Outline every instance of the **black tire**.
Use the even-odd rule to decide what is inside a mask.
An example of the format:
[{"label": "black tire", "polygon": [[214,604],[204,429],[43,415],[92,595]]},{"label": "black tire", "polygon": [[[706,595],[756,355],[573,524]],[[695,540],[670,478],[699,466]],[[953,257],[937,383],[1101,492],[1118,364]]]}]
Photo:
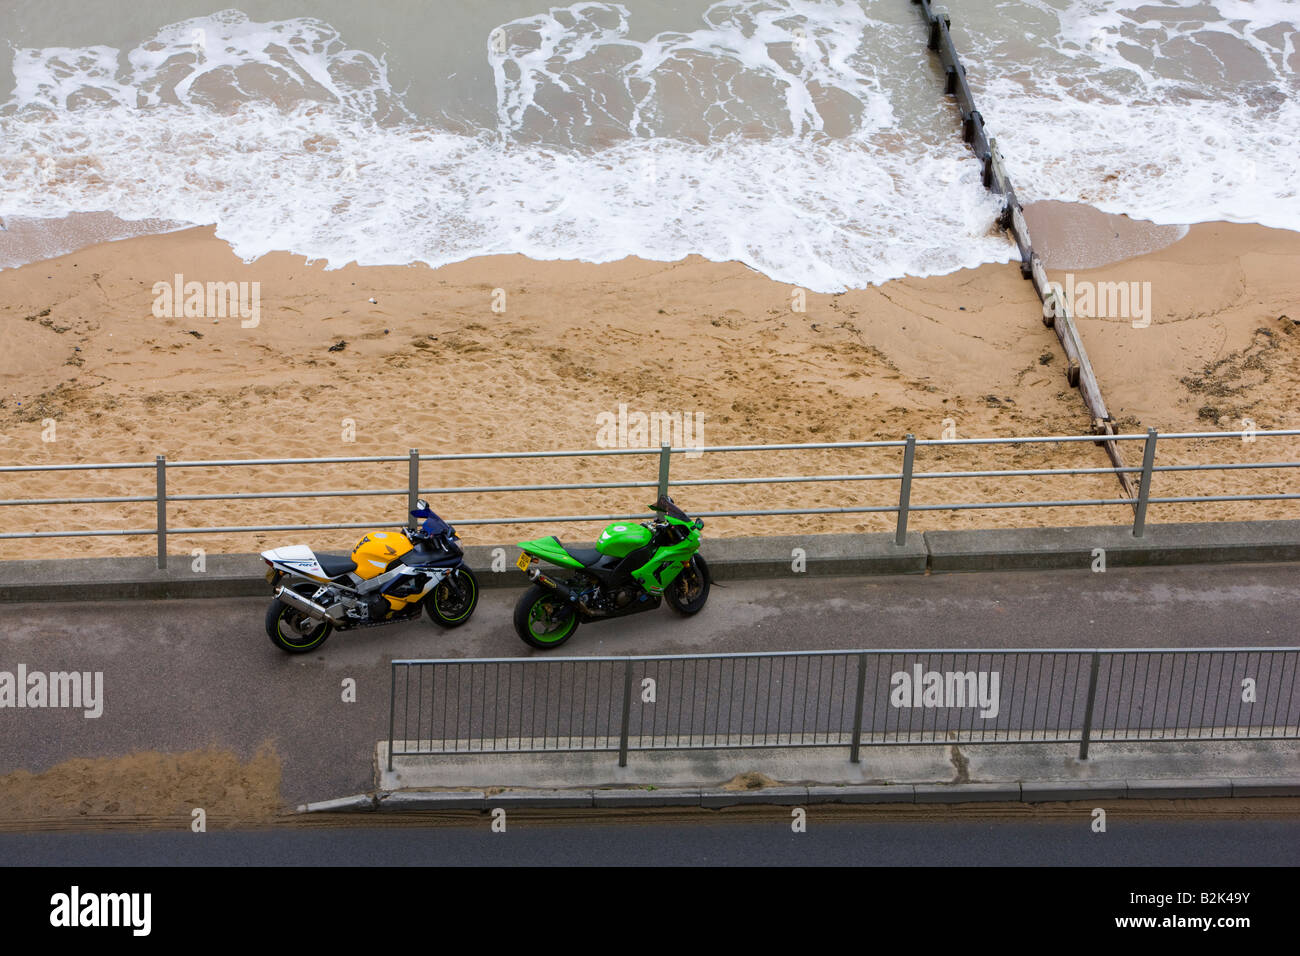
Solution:
[{"label": "black tire", "polygon": [[[517,602],[513,617],[516,633],[525,644],[541,650],[550,650],[565,644],[578,629],[579,621],[576,609],[572,607],[555,591],[540,584],[534,584]],[[552,630],[539,632],[535,630],[534,625],[554,623]],[[561,621],[556,619],[556,610],[568,612],[568,616]]]},{"label": "black tire", "polygon": [[[479,597],[479,586],[473,571],[467,566],[461,566],[431,590],[422,603],[431,621],[441,627],[448,629],[458,627],[467,622],[476,608]],[[469,593],[464,597],[458,597],[449,580],[453,575],[458,577],[463,588]]]},{"label": "black tire", "polygon": [[664,596],[667,603],[675,612],[684,616],[690,616],[699,612],[707,601],[711,585],[711,574],[703,557],[697,553],[691,560],[690,565],[681,572],[664,591]]},{"label": "black tire", "polygon": [[265,619],[266,632],[272,643],[282,651],[292,654],[308,653],[318,649],[323,645],[333,631],[333,625],[327,621],[306,632],[301,629],[303,623],[310,620],[301,612],[284,603],[278,598],[274,598],[268,608]]}]

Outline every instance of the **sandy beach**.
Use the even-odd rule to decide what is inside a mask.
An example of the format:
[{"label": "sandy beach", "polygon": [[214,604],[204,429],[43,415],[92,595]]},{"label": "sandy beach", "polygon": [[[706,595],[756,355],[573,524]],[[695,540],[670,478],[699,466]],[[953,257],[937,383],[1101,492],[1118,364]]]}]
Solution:
[{"label": "sandy beach", "polygon": [[[443,267],[349,267],[331,271],[284,253],[245,264],[208,228],[108,242],[1,273],[0,458],[6,464],[53,464],[343,456],[588,449],[599,446],[601,414],[665,412],[699,416],[706,445],[941,438],[1087,434],[1090,416],[1062,372],[1063,354],[1017,264],[994,265],[831,295],[803,293],[733,262],[626,260],[604,264],[489,256]],[[1215,223],[1146,241],[1153,251],[1073,274],[1075,281],[1150,283],[1150,326],[1136,329],[1128,318],[1079,318],[1080,331],[1119,430],[1202,431],[1297,427],[1300,378],[1300,235],[1258,226]],[[170,494],[405,488],[406,462],[380,464],[176,470]],[[171,528],[401,520],[405,497],[172,503]],[[655,480],[653,456],[424,463],[421,485],[434,488],[575,481]],[[682,487],[673,494],[688,511],[889,505],[896,502],[896,482]],[[718,453],[673,461],[673,479],[890,472],[899,467],[896,449],[846,452]],[[434,507],[452,519],[636,512],[653,496],[644,488],[599,492],[433,495]],[[1113,476],[933,479],[916,483],[913,504],[1119,497]],[[1008,448],[921,449],[916,466],[926,471],[1107,466],[1103,449],[1088,442]],[[155,313],[156,285],[179,275],[186,281],[259,283],[258,321]],[[0,475],[0,499],[151,494],[155,476],[145,470]],[[153,524],[151,503],[0,508],[3,531],[147,528]],[[1119,507],[918,512],[913,529],[1127,523],[1132,509]],[[1295,491],[1291,472],[1159,474],[1155,494],[1230,494]],[[1230,440],[1161,445],[1160,463],[1296,460],[1297,440]],[[713,519],[714,535],[887,530],[892,515]],[[354,531],[293,533],[172,535],[171,550],[244,551],[307,539],[322,548],[347,549]],[[149,537],[97,537],[22,543],[7,548],[7,557],[153,553]],[[1153,507],[1152,522],[1300,516],[1294,501]],[[503,543],[543,533],[590,539],[597,525],[462,526],[469,543]],[[1141,464],[1140,445],[1125,446],[1129,464]]]}]

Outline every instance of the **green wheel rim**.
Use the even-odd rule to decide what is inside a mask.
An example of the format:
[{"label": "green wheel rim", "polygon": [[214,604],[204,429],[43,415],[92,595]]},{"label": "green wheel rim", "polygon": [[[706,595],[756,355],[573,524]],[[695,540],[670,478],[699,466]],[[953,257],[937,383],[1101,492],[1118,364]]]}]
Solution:
[{"label": "green wheel rim", "polygon": [[277,633],[282,641],[287,645],[300,649],[309,649],[322,641],[328,632],[328,626],[324,624],[319,626],[317,636],[313,638],[308,635],[303,635],[303,641],[296,641],[287,637],[280,625],[287,623],[289,630],[296,632],[296,628],[285,620],[293,609],[283,608],[277,620]]},{"label": "green wheel rim", "polygon": [[567,637],[572,631],[576,624],[576,615],[569,618],[559,631],[538,631],[536,625],[546,626],[546,613],[543,599],[538,599],[530,609],[528,624],[530,634],[538,641],[544,643],[555,643]]},{"label": "green wheel rim", "polygon": [[434,605],[441,617],[450,622],[454,622],[462,620],[470,614],[473,608],[476,589],[473,583],[467,576],[463,576],[464,582],[468,586],[469,595],[465,601],[465,609],[461,614],[454,616],[443,613],[439,598],[445,592],[450,594],[451,589],[445,581],[439,585],[434,594]]}]

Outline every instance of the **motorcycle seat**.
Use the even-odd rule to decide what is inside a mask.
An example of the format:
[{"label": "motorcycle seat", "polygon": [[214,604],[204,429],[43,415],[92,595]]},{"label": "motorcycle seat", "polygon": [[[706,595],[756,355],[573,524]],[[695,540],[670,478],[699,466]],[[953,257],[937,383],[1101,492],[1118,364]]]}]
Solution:
[{"label": "motorcycle seat", "polygon": [[585,567],[590,567],[598,563],[604,556],[597,549],[593,548],[586,549],[582,548],[575,548],[561,544],[561,546],[567,554],[579,562]]},{"label": "motorcycle seat", "polygon": [[349,557],[341,555],[317,554],[316,559],[327,576],[334,578],[355,571],[357,566]]}]

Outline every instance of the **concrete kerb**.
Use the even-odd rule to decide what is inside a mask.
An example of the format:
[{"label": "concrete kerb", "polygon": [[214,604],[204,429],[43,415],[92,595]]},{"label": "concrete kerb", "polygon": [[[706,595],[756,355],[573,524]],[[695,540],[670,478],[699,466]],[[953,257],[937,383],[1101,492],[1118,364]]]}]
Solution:
[{"label": "concrete kerb", "polygon": [[1300,777],[1277,777],[1275,778],[1231,778],[1233,797],[1256,796],[1300,797]]},{"label": "concrete kerb", "polygon": [[485,791],[401,791],[381,792],[375,795],[375,809],[383,811],[445,810],[460,809],[483,809],[487,798]]},{"label": "concrete kerb", "polygon": [[989,802],[1020,802],[1022,795],[1021,783],[1017,782],[995,783],[931,784],[918,784],[914,785],[916,803],[958,803]]},{"label": "concrete kerb", "polygon": [[615,808],[698,807],[702,806],[703,791],[698,788],[656,788],[652,789],[637,789],[615,790],[600,789],[594,790],[594,805],[599,808]]},{"label": "concrete kerb", "polygon": [[[1191,741],[1147,746],[1131,742],[1097,744],[1095,762],[1065,757],[1060,746],[1028,743],[1013,752],[1001,745],[965,746],[968,779],[953,779],[948,746],[875,748],[867,761],[857,765],[844,760],[845,754],[816,748],[690,752],[638,752],[634,766],[618,768],[607,753],[474,754],[405,758],[401,771],[385,772],[387,740],[377,741],[375,795],[300,807],[303,812],[349,809],[382,811],[517,808],[618,808],[780,806],[907,804],[1054,803],[1149,799],[1300,797],[1300,777],[1293,772],[1300,752],[1292,741],[1219,741],[1209,748]],[[737,786],[762,780],[763,786]]]},{"label": "concrete kerb", "polygon": [[1020,800],[1027,803],[1095,800],[1124,798],[1127,794],[1127,783],[1123,780],[1072,780],[1062,781],[1022,782]]},{"label": "concrete kerb", "polygon": [[[861,575],[994,570],[1090,569],[1096,548],[1105,549],[1107,566],[1300,561],[1300,520],[1151,525],[1143,538],[1133,538],[1130,528],[1111,526],[911,532],[900,547],[891,534],[789,536],[706,540],[701,551],[718,581],[810,575]],[[206,555],[200,572],[187,555],[175,555],[166,570],[157,569],[153,557],[62,559],[0,562],[0,602],[132,600],[266,596],[265,567],[257,554]],[[526,586],[526,579],[509,558],[515,546],[470,546],[465,553],[483,588]],[[493,573],[493,563],[507,569]]]},{"label": "concrete kerb", "polygon": [[763,578],[792,577],[801,574],[827,575],[899,574],[924,573],[928,563],[928,553],[922,533],[908,532],[903,546],[897,545],[893,533],[858,534],[826,534],[706,540],[700,548],[714,578],[721,581]]},{"label": "concrete kerb", "polygon": [[701,791],[701,807],[709,809],[718,809],[731,806],[752,805],[785,806],[803,806],[809,802],[808,786],[779,786],[748,790],[710,789]]},{"label": "concrete kerb", "polygon": [[895,784],[893,785],[835,786],[813,785],[807,787],[809,804],[875,804],[916,803],[915,784]]},{"label": "concrete kerb", "polygon": [[1300,797],[1300,777],[1280,778],[1214,778],[1175,780],[1090,780],[995,783],[909,784],[875,786],[843,785],[779,786],[748,790],[718,788],[536,789],[511,789],[491,794],[481,790],[417,790],[385,791],[299,805],[298,813],[473,810],[487,812],[497,808],[631,808],[696,807],[713,810],[737,806],[779,806],[925,804],[1084,802],[1121,799],[1187,799],[1267,797]]},{"label": "concrete kerb", "polygon": [[[202,571],[195,570],[191,559],[183,555],[174,556],[165,570],[158,569],[154,557],[98,558],[0,562],[0,602],[125,600],[266,596],[270,590],[265,580],[266,567],[258,554],[206,555]],[[928,557],[922,535],[913,533],[902,547],[895,544],[893,534],[791,536],[706,540],[702,552],[715,579],[721,581],[807,574],[826,575],[924,573]],[[466,561],[475,571],[482,588],[525,588],[528,578],[514,566],[515,545],[467,546]],[[802,549],[805,572],[795,572],[795,548]]]},{"label": "concrete kerb", "polygon": [[1231,780],[1226,778],[1166,780],[1126,780],[1126,797],[1141,799],[1172,799],[1217,797],[1222,798],[1231,797],[1233,793]]},{"label": "concrete kerb", "polygon": [[1105,567],[1247,562],[1283,562],[1300,560],[1300,520],[1223,522],[1148,525],[1142,538],[1135,538],[1129,526],[1109,526],[924,532],[929,568],[934,573],[995,570],[1090,569],[1100,550],[1104,552]]},{"label": "concrete kerb", "polygon": [[299,805],[297,809],[298,813],[321,812],[370,812],[379,808],[380,801],[377,796],[370,794],[359,794],[357,795],[338,798]]}]

